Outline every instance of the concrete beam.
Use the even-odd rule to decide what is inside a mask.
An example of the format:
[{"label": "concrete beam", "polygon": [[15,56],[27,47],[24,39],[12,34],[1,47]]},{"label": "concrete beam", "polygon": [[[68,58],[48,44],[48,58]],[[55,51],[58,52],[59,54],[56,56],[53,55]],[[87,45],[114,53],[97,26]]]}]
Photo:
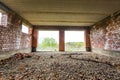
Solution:
[{"label": "concrete beam", "polygon": [[11,9],[1,2],[0,3],[0,9],[1,9],[7,13],[7,14],[11,14],[18,17],[22,20],[22,22],[28,25],[29,25],[30,28],[32,28],[32,24],[30,23],[28,22],[30,21],[28,21],[21,16],[17,13]]},{"label": "concrete beam", "polygon": [[35,24],[34,29],[41,30],[85,30],[89,28],[88,26],[58,26],[60,25],[56,26],[48,26],[40,25],[42,26],[36,25]]}]

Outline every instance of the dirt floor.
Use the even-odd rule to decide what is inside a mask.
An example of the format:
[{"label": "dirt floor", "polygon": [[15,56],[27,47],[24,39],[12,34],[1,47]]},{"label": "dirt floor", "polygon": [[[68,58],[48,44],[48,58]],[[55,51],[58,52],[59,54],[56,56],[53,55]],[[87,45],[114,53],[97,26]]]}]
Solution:
[{"label": "dirt floor", "polygon": [[57,52],[59,53],[47,52],[37,52],[35,53],[26,54],[20,53],[16,54],[12,56],[11,57],[0,61],[0,80],[120,80],[120,58],[113,57],[101,55],[93,53],[78,52],[74,53],[63,53]]}]

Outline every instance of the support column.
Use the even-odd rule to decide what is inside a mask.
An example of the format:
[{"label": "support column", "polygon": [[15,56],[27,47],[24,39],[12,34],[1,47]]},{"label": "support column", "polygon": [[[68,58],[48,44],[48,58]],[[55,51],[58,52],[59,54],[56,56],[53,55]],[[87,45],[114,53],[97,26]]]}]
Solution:
[{"label": "support column", "polygon": [[90,40],[90,29],[86,29],[85,32],[85,43],[86,51],[89,51],[87,52],[91,51],[91,47]]},{"label": "support column", "polygon": [[[33,31],[33,28],[29,28],[29,34],[31,37],[30,37],[30,46],[31,46],[31,49],[32,49],[32,31]],[[32,50],[31,50],[32,51]]]},{"label": "support column", "polygon": [[38,31],[34,29],[33,28],[32,35],[32,52],[36,52],[37,45],[38,35]]},{"label": "support column", "polygon": [[65,47],[64,36],[64,30],[59,30],[59,51],[65,51]]}]

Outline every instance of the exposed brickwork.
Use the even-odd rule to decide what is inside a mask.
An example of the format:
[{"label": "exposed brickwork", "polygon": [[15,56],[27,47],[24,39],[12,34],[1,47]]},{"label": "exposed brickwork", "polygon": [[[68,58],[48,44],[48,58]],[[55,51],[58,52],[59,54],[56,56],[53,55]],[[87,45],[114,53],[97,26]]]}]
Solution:
[{"label": "exposed brickwork", "polygon": [[111,18],[105,20],[98,24],[94,26],[93,27],[91,30],[90,34],[91,33],[90,37],[91,35],[91,44],[92,48],[96,49],[94,48],[100,49],[114,51],[120,51],[120,13],[119,15],[111,17]]},{"label": "exposed brickwork", "polygon": [[22,25],[21,27],[22,23],[22,20],[17,16],[13,14],[9,14],[8,17],[8,26],[6,27],[0,26],[0,52],[11,51],[17,50],[25,48],[30,48],[31,46],[30,42],[31,38],[30,34],[26,34],[22,33],[21,28],[22,30]]},{"label": "exposed brickwork", "polygon": [[31,46],[31,35],[23,33],[22,32],[21,40],[22,38],[21,43],[21,49],[26,48],[30,48]]}]

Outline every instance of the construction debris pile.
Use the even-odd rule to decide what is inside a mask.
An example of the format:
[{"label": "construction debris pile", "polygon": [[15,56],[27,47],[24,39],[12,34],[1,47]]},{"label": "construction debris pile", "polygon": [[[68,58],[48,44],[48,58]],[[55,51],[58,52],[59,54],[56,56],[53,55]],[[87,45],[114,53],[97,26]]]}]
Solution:
[{"label": "construction debris pile", "polygon": [[69,54],[63,53],[65,54],[59,53],[43,53],[45,54],[37,53],[18,53],[14,55],[7,59],[1,60],[0,63],[0,80],[120,80],[120,58],[117,58],[108,56],[100,55],[92,53],[88,53],[80,54],[82,53],[73,54]]},{"label": "construction debris pile", "polygon": [[9,62],[11,62],[21,60],[25,58],[29,58],[32,57],[32,54],[23,53],[25,54],[21,53],[17,53],[12,56],[6,59],[0,61],[0,65],[4,65],[8,63]]}]

